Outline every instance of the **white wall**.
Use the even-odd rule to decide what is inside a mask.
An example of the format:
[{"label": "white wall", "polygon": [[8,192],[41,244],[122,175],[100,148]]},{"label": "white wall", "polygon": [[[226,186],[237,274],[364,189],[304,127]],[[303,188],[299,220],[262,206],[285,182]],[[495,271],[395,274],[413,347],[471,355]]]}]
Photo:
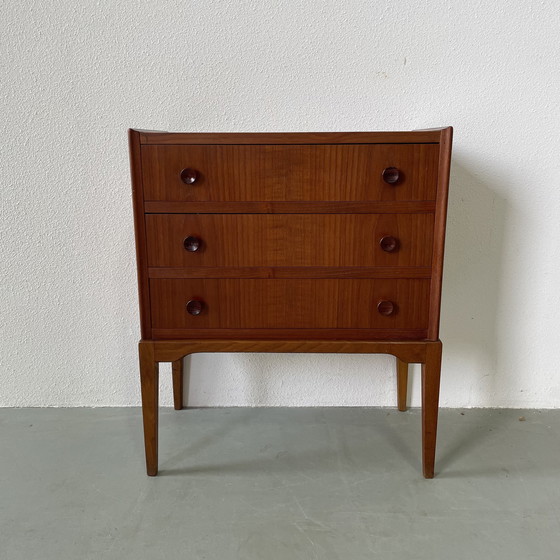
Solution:
[{"label": "white wall", "polygon": [[[5,0],[0,24],[2,112],[1,170],[1,333],[0,406],[91,406],[138,405],[139,399],[136,348],[139,332],[126,128],[135,127],[182,131],[304,131],[401,130],[448,125],[455,127],[441,334],[444,344],[442,406],[559,407],[560,400],[559,366],[560,210],[559,11],[557,1],[451,0],[384,2],[377,0],[206,1],[100,2]],[[192,358],[189,405],[395,405],[393,358],[379,356],[281,355],[199,355]],[[162,402],[171,403],[169,368],[163,367]],[[413,404],[419,404],[418,369],[414,370]]]}]

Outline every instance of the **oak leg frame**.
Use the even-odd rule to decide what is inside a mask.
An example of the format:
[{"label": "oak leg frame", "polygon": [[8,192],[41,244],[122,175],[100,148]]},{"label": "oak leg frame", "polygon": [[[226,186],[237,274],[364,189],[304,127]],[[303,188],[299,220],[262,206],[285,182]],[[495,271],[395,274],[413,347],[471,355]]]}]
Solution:
[{"label": "oak leg frame", "polygon": [[409,363],[422,363],[422,458],[423,474],[425,478],[434,478],[434,472],[442,348],[442,341],[413,341],[409,342],[383,341],[348,341],[326,340],[307,341],[285,340],[200,340],[181,341],[156,341],[144,340],[139,342],[139,353],[143,419],[147,474],[151,476],[157,475],[158,467],[158,414],[159,362],[172,362],[174,401],[174,409],[181,409],[183,405],[183,358],[188,355],[201,352],[290,352],[391,354],[397,358],[397,378],[398,410],[406,410],[406,400]]}]

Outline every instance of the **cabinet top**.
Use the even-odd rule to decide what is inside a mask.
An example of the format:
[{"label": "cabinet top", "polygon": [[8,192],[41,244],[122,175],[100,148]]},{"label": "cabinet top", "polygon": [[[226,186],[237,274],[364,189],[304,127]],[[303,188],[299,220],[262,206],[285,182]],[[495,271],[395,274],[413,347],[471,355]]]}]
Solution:
[{"label": "cabinet top", "polygon": [[452,127],[444,127],[430,129],[407,131],[367,132],[293,132],[259,133],[250,132],[244,133],[190,133],[155,131],[135,129],[129,129],[129,136],[134,137],[141,144],[275,144],[365,144],[380,143],[384,144],[393,143],[440,143],[445,139],[449,140],[452,134]]}]

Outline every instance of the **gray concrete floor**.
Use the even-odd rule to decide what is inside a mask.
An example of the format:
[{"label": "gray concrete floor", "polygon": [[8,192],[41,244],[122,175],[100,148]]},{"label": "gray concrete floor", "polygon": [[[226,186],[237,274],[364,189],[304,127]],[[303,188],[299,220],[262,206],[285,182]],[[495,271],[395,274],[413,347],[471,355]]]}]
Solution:
[{"label": "gray concrete floor", "polygon": [[0,409],[0,560],[156,559],[373,559],[560,559],[560,411],[478,410],[441,410],[435,480],[423,480],[420,465],[420,411],[398,412],[393,409],[365,408],[319,408],[311,409],[195,409],[180,411],[162,410],[160,425],[160,477],[148,478],[145,474],[139,409]]}]

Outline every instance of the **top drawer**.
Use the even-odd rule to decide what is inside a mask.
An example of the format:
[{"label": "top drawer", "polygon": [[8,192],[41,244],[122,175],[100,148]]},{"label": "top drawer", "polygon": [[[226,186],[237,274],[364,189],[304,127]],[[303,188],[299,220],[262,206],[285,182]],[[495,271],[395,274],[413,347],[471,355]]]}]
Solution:
[{"label": "top drawer", "polygon": [[436,191],[439,144],[317,144],[313,145],[143,145],[141,149],[144,197],[145,201],[225,201],[403,201],[436,200]]}]

